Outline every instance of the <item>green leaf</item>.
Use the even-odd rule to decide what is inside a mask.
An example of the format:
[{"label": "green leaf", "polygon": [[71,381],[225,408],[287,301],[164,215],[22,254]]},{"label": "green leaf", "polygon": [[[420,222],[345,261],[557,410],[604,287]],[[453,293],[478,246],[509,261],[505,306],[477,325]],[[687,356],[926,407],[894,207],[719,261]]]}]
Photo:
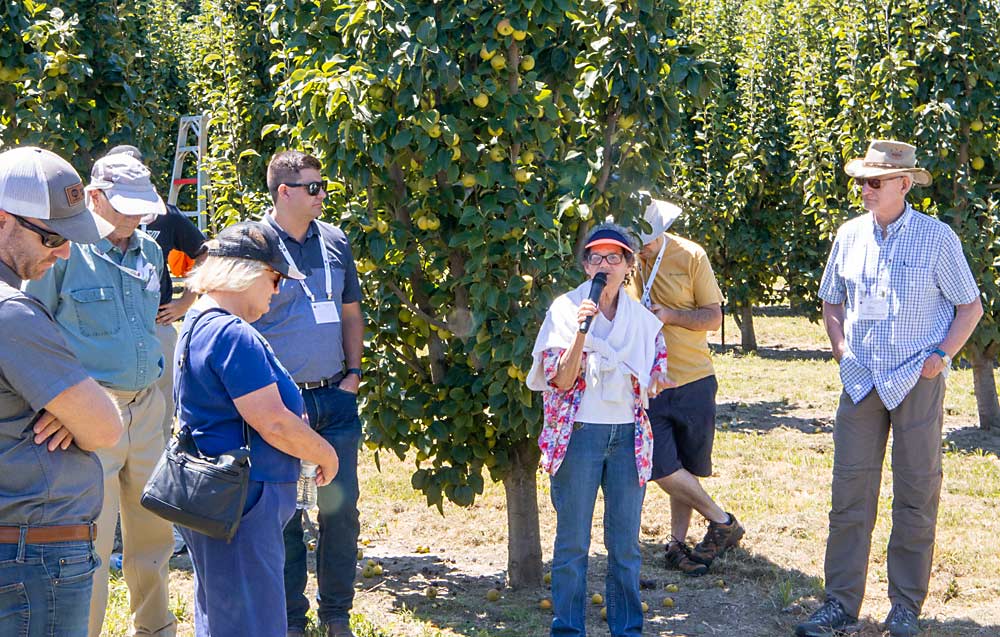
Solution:
[{"label": "green leaf", "polygon": [[398,150],[409,145],[413,138],[413,134],[409,129],[404,129],[397,132],[394,136],[391,142],[391,148]]}]

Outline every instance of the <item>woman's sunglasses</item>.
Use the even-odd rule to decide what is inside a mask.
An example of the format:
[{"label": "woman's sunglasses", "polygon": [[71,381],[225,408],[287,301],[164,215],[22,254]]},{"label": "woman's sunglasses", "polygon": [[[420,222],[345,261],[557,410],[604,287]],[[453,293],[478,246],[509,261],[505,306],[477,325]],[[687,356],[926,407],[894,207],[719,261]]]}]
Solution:
[{"label": "woman's sunglasses", "polygon": [[284,185],[291,187],[305,187],[309,196],[314,196],[318,195],[320,191],[326,192],[326,180],[320,180],[322,181],[317,181],[305,183],[285,183]]},{"label": "woman's sunglasses", "polygon": [[40,236],[43,246],[52,249],[57,248],[65,244],[69,240],[57,233],[49,231],[33,224],[16,215],[10,215],[16,220],[18,224],[25,228],[34,232]]},{"label": "woman's sunglasses", "polygon": [[860,189],[867,185],[871,188],[876,190],[881,188],[883,182],[901,178],[901,176],[897,176],[893,177],[873,178],[854,178],[854,181]]}]

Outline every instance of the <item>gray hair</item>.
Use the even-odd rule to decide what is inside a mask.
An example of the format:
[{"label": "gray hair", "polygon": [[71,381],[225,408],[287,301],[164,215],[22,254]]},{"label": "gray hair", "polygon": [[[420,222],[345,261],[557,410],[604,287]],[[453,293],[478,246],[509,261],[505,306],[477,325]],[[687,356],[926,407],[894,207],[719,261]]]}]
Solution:
[{"label": "gray hair", "polygon": [[186,288],[198,294],[204,294],[216,291],[231,292],[241,292],[249,288],[260,274],[267,269],[268,265],[261,261],[241,258],[209,255],[189,276],[186,281]]},{"label": "gray hair", "polygon": [[[634,262],[635,255],[641,247],[638,242],[638,240],[632,231],[619,224],[608,221],[597,225],[588,232],[587,238],[582,245],[585,246],[593,235],[599,231],[604,230],[610,230],[616,232],[626,239],[631,249],[631,252],[625,252],[626,263],[630,265]],[[589,249],[581,247],[578,257],[578,261],[581,266],[585,265],[586,260],[590,253]]]}]

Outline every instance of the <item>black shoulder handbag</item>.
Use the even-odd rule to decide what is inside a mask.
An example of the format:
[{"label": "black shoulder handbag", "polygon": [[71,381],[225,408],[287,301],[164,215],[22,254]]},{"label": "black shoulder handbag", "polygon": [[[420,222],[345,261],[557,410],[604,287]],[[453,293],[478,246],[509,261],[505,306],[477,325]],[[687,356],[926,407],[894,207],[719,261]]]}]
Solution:
[{"label": "black shoulder handbag", "polygon": [[[237,532],[247,497],[250,468],[249,427],[243,421],[243,446],[213,458],[200,453],[188,427],[183,426],[164,451],[145,487],[140,500],[141,505],[160,517],[213,538],[229,542]],[[220,308],[210,308],[195,317],[187,334],[179,365],[181,370],[177,393],[178,415],[183,391],[184,379],[188,372],[190,340],[198,321],[211,312],[226,312]]]}]

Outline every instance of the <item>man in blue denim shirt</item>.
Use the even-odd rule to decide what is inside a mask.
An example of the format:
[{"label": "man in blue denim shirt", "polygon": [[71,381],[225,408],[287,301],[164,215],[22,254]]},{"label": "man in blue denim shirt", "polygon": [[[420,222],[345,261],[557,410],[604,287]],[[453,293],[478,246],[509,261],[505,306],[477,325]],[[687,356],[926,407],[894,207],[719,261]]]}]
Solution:
[{"label": "man in blue denim shirt", "polygon": [[150,182],[149,169],[130,155],[116,154],[99,159],[92,168],[91,183],[86,187],[89,207],[114,227],[112,234],[94,245],[73,245],[69,259],[57,263],[45,277],[26,286],[52,312],[70,346],[89,373],[116,398],[126,432],[116,446],[98,453],[104,471],[104,503],[97,525],[97,551],[103,562],[97,571],[91,605],[89,636],[100,637],[107,600],[108,563],[113,545],[117,518],[120,510],[123,536],[123,573],[129,589],[135,635],[174,636],[177,623],[168,606],[168,562],[174,546],[171,525],[140,506],[139,500],[144,486],[166,444],[163,426],[164,398],[155,383],[162,373],[163,357],[154,326],[159,305],[162,252],[153,239],[137,229],[143,216],[164,214],[164,204]]},{"label": "man in blue denim shirt", "polygon": [[[319,221],[326,193],[318,159],[295,150],[275,154],[268,167],[267,183],[275,207],[263,219],[274,227],[282,241],[284,256],[306,275],[305,281],[283,281],[279,292],[272,299],[269,312],[254,324],[302,390],[311,426],[334,446],[341,465],[335,480],[318,490],[319,534],[316,556],[320,621],[325,625],[329,637],[350,637],[349,614],[353,601],[357,538],[359,534],[357,460],[361,431],[356,396],[361,378],[363,324],[359,278],[347,238],[338,227]],[[297,511],[285,529],[285,582],[289,635],[301,635],[304,631],[309,603],[304,594],[307,577],[301,513]]]},{"label": "man in blue denim shirt", "polygon": [[825,565],[826,603],[795,630],[800,637],[815,637],[849,629],[856,622],[864,595],[872,532],[877,514],[881,473],[888,435],[892,429],[893,525],[888,547],[888,593],[892,607],[884,626],[892,637],[912,637],[919,633],[918,616],[928,590],[941,482],[941,435],[945,379],[952,358],[961,350],[983,313],[979,292],[955,233],[948,225],[914,210],[905,200],[912,185],[929,186],[932,175],[916,166],[915,147],[898,141],[872,141],[865,157],[850,161],[844,169],[860,188],[867,214],[851,219],[839,229],[820,285],[824,321],[844,387],[836,417],[831,511]]},{"label": "man in blue denim shirt", "polygon": [[58,635],[62,637],[84,637],[96,561],[93,545],[94,527],[102,502],[102,471],[93,449],[114,446],[122,432],[116,405],[75,359],[48,312],[38,301],[19,291],[23,280],[41,277],[57,259],[69,256],[69,241],[94,242],[111,229],[97,222],[85,208],[83,186],[77,173],[66,161],[47,150],[25,147],[0,153],[0,330],[4,335],[0,351],[0,517],[0,635]]}]

